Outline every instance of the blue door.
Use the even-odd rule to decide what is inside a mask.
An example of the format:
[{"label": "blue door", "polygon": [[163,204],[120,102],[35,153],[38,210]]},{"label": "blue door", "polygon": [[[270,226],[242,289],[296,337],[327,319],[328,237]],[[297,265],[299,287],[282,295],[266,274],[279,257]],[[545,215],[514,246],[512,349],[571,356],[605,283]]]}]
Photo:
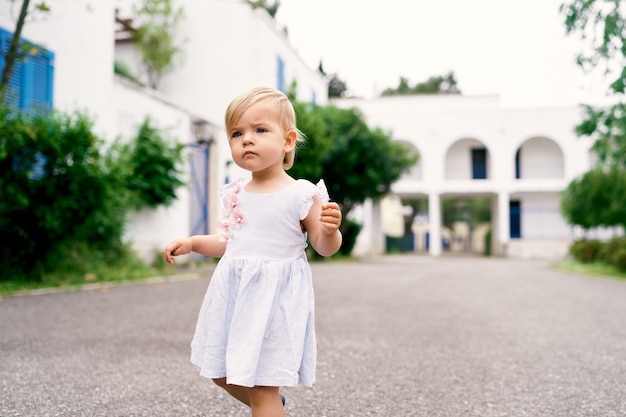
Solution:
[{"label": "blue door", "polygon": [[190,235],[209,234],[208,202],[209,204],[209,159],[210,153],[209,144],[194,144],[190,146],[191,154],[190,158],[191,180],[191,216]]},{"label": "blue door", "polygon": [[520,201],[512,200],[509,205],[510,207],[510,238],[521,238],[521,205]]}]

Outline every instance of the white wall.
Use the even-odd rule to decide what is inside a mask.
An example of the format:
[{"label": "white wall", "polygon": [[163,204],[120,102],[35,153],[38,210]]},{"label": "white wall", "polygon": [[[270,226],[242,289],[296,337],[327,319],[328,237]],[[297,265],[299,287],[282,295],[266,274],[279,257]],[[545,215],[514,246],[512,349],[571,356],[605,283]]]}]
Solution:
[{"label": "white wall", "polygon": [[[226,107],[231,100],[246,89],[260,85],[277,87],[277,57],[281,55],[285,64],[285,81],[288,88],[292,80],[298,81],[298,100],[309,102],[314,91],[319,104],[327,103],[327,80],[313,68],[309,68],[291,46],[281,27],[262,9],[253,9],[246,1],[206,0],[205,1],[177,3],[184,6],[184,19],[179,26],[177,39],[185,41],[181,44],[184,50],[181,64],[172,72],[164,76],[159,87],[161,91],[178,100],[186,103],[187,107],[214,120],[222,121]],[[117,56],[135,68],[139,68],[139,57],[128,50],[128,45],[122,45]],[[132,13],[131,1],[116,0],[123,16],[128,18]]]},{"label": "white wall", "polygon": [[560,212],[560,201],[558,193],[525,193],[520,195],[512,195],[512,199],[520,201],[522,214],[521,223],[521,234],[523,239],[529,239],[538,240],[542,239],[561,240],[568,240],[574,238],[572,229],[564,220]]},{"label": "white wall", "polygon": [[[167,138],[179,143],[186,144],[196,142],[192,132],[192,121],[189,113],[161,97],[137,87],[122,79],[117,79],[113,86],[113,101],[117,103],[114,124],[117,130],[117,135],[124,140],[128,140],[136,136],[140,126],[146,117],[150,117],[152,125],[164,131]],[[191,231],[190,189],[187,185],[178,189],[177,194],[178,199],[169,207],[161,207],[155,210],[146,210],[130,213],[129,220],[125,235],[125,240],[131,242],[138,253],[151,262],[155,253],[159,252],[169,242],[176,237],[187,236]],[[181,168],[185,171],[184,178],[186,182],[190,182],[189,166],[186,162]],[[209,217],[216,215],[212,212]],[[187,156],[189,151],[184,151]]]}]

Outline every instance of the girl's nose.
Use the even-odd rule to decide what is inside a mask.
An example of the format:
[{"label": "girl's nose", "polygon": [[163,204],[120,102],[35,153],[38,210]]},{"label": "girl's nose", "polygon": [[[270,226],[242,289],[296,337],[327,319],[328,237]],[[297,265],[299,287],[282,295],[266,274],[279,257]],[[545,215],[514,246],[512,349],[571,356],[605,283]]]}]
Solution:
[{"label": "girl's nose", "polygon": [[249,133],[245,133],[243,137],[243,144],[251,144],[253,141],[253,135]]}]

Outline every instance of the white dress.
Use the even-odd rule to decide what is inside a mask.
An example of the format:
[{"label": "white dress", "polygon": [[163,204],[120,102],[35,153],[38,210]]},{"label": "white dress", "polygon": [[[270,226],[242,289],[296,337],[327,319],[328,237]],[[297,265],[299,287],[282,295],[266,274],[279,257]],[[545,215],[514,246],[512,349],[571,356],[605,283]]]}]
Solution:
[{"label": "white dress", "polygon": [[300,383],[309,387],[315,382],[316,348],[314,317],[314,297],[311,272],[305,253],[306,233],[301,230],[300,221],[306,218],[313,203],[313,196],[317,195],[324,201],[328,201],[328,194],[322,181],[316,185],[306,180],[298,180],[280,191],[268,194],[247,192],[243,180],[223,186],[221,194],[224,199],[227,214],[222,225],[224,238],[228,240],[226,251],[216,266],[201,307],[192,344],[191,362],[200,368],[200,375],[209,378],[227,378],[227,383],[242,386],[294,386]]}]

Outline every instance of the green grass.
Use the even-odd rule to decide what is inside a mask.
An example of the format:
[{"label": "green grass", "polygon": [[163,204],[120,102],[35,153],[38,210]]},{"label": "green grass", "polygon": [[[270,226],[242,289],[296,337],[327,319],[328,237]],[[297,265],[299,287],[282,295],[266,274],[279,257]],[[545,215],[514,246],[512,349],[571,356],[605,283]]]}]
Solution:
[{"label": "green grass", "polygon": [[186,273],[198,267],[197,263],[167,265],[160,256],[155,255],[155,261],[152,266],[139,259],[132,251],[125,249],[115,252],[114,256],[89,251],[83,247],[75,247],[55,259],[55,263],[44,270],[32,272],[27,276],[14,272],[4,272],[0,280],[0,295],[6,296],[21,292],[28,292],[47,289],[63,289],[70,290],[80,288],[86,285],[109,285],[132,281],[144,281],[148,279],[158,277],[165,278]]},{"label": "green grass", "polygon": [[619,270],[613,266],[598,262],[590,263],[583,263],[572,261],[565,261],[553,264],[552,265],[553,268],[573,273],[586,275],[606,277],[624,281],[626,281],[626,272]]},{"label": "green grass", "polygon": [[84,273],[67,269],[42,274],[39,280],[30,280],[18,277],[14,278],[3,279],[0,283],[0,294],[5,296],[17,293],[49,289],[64,289],[68,290],[77,289],[86,285],[103,284],[116,284],[129,281],[140,281],[155,277],[172,275],[177,272],[172,269],[162,269],[145,266],[129,265],[121,265],[109,266],[101,265],[90,272]]},{"label": "green grass", "polygon": [[[114,263],[106,259],[99,259],[95,256],[81,252],[79,261],[67,259],[67,261],[57,266],[55,271],[41,273],[37,280],[18,277],[0,279],[0,297],[13,295],[17,293],[25,293],[51,289],[64,290],[75,290],[87,286],[100,285],[104,287],[129,282],[140,282],[155,278],[168,278],[186,275],[210,268],[215,265],[217,259],[211,259],[180,264],[169,265],[165,263],[160,255],[155,254],[155,260],[154,265],[150,266],[128,253],[121,255]],[[333,262],[354,260],[355,257],[336,255],[328,258],[312,258],[309,262]]]}]

